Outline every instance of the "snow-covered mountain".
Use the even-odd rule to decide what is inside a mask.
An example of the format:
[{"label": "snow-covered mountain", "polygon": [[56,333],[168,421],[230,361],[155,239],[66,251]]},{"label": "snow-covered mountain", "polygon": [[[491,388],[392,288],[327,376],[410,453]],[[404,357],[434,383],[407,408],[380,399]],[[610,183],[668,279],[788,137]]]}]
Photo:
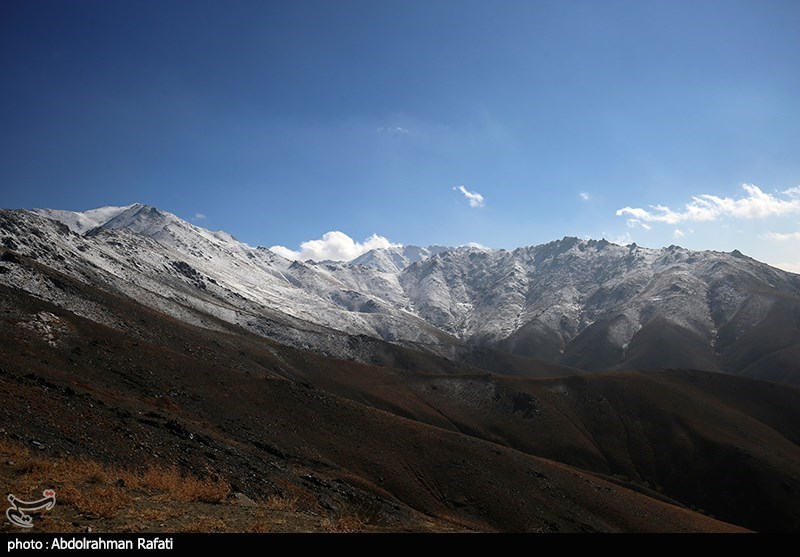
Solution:
[{"label": "snow-covered mountain", "polygon": [[367,252],[348,263],[351,265],[361,265],[374,268],[380,271],[387,272],[398,273],[410,265],[424,260],[434,255],[451,250],[448,247],[436,245],[425,248],[411,245],[405,246],[374,249]]},{"label": "snow-covered mountain", "polygon": [[130,205],[121,207],[113,206],[108,206],[80,212],[76,211],[45,209],[33,209],[33,212],[52,219],[57,220],[65,224],[72,230],[80,234],[87,232],[104,224],[124,212],[136,207],[136,205]]},{"label": "snow-covered mountain", "polygon": [[[653,249],[572,238],[511,250],[407,246],[373,250],[346,264],[290,261],[264,248],[253,248],[220,231],[211,232],[154,207],[138,204],[123,207],[108,207],[80,213],[50,210],[0,211],[0,241],[10,251],[36,260],[77,280],[125,295],[162,312],[213,329],[222,320],[276,340],[346,358],[367,358],[352,348],[355,334],[457,357],[459,345],[487,346],[520,355],[587,369],[693,367],[797,382],[800,353],[800,277],[736,253],[695,252],[675,246]],[[25,290],[102,323],[103,310],[40,278],[34,266],[6,263],[0,265],[0,283]]]},{"label": "snow-covered mountain", "polygon": [[[177,318],[212,328],[218,318],[287,343],[346,357],[349,335],[366,335],[381,339],[436,344],[444,334],[409,312],[396,274],[380,272],[366,266],[314,265],[288,260],[264,248],[253,248],[234,239],[230,234],[209,231],[153,207],[136,204],[114,213],[113,217],[80,235],[69,227],[82,216],[69,213],[63,222],[28,211],[1,211],[0,232],[5,246],[85,282],[125,295]],[[88,306],[84,299],[70,299],[68,293],[41,283],[32,268],[12,265],[0,280],[62,305],[90,319],[100,319],[101,309]],[[381,292],[379,297],[364,292]]]}]

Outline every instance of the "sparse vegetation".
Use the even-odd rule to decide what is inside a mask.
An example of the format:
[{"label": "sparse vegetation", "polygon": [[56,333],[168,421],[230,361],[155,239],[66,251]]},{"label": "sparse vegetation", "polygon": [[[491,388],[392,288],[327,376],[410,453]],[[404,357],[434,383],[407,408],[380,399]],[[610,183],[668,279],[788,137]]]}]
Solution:
[{"label": "sparse vegetation", "polygon": [[299,501],[297,497],[288,496],[270,495],[266,500],[264,506],[268,509],[276,511],[294,511],[298,510]]},{"label": "sparse vegetation", "polygon": [[358,514],[344,514],[342,515],[323,519],[322,524],[325,529],[332,533],[355,533],[364,531],[365,526],[365,522]]},{"label": "sparse vegetation", "polygon": [[168,494],[174,500],[184,502],[197,502],[216,503],[223,502],[230,493],[230,485],[223,479],[201,478],[191,475],[182,474],[178,468],[173,466],[169,468],[150,466],[144,474],[135,478],[140,486]]},{"label": "sparse vegetation", "polygon": [[127,507],[131,502],[132,498],[123,489],[113,486],[101,486],[89,489],[83,492],[79,492],[73,503],[79,512],[93,518],[114,518],[122,509]]},{"label": "sparse vegetation", "polygon": [[[108,515],[111,508],[124,505],[123,500],[129,492],[144,491],[151,495],[161,495],[175,501],[216,503],[223,502],[230,492],[230,487],[224,479],[203,478],[187,473],[182,473],[176,466],[168,467],[149,466],[144,472],[102,464],[94,459],[69,457],[56,459],[33,453],[26,448],[0,440],[0,455],[14,463],[17,476],[16,483],[24,491],[31,491],[44,487],[52,487],[57,490],[59,500],[79,507],[92,508],[104,516]],[[89,503],[95,499],[104,499],[106,503]]]},{"label": "sparse vegetation", "polygon": [[191,524],[186,528],[185,532],[196,533],[223,532],[229,530],[224,520],[218,517],[208,516],[200,516],[195,518]]},{"label": "sparse vegetation", "polygon": [[66,532],[74,531],[91,532],[115,531],[122,532],[156,531],[161,532],[336,532],[345,533],[366,531],[369,522],[357,513],[343,512],[331,516],[322,507],[313,492],[300,485],[281,484],[280,491],[250,505],[238,505],[227,481],[209,474],[202,478],[173,466],[151,466],[142,471],[104,464],[88,457],[55,457],[30,449],[19,443],[0,438],[0,483],[14,486],[14,493],[21,498],[36,498],[46,487],[56,490],[57,505],[51,510],[40,514],[35,518],[35,531]]},{"label": "sparse vegetation", "polygon": [[[25,447],[0,439],[0,456],[8,463],[13,463],[14,483],[20,494],[34,495],[45,488],[55,488],[58,503],[74,507],[80,514],[90,518],[114,518],[137,498],[146,497],[185,503],[191,502],[218,503],[224,502],[230,492],[230,487],[224,479],[200,478],[192,474],[182,472],[176,467],[163,467],[151,466],[144,472],[107,465],[89,458],[53,458],[33,452]],[[145,511],[145,517],[155,518],[159,513],[149,509]],[[170,512],[164,512],[164,517],[170,516]]]},{"label": "sparse vegetation", "polygon": [[273,504],[272,510],[281,511],[299,511],[310,512],[322,515],[325,511],[312,491],[300,485],[285,483],[280,484],[281,493],[269,496],[266,502],[267,509]]}]

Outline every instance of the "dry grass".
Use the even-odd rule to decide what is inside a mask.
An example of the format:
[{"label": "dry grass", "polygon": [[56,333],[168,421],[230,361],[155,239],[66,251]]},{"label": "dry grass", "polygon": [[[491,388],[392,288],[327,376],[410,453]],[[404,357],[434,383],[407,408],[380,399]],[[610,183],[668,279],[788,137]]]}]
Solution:
[{"label": "dry grass", "polygon": [[143,472],[102,464],[92,459],[71,457],[54,459],[30,450],[23,446],[4,440],[0,440],[0,458],[14,463],[15,485],[21,494],[29,495],[39,492],[44,488],[55,488],[58,502],[73,506],[82,514],[95,518],[112,518],[131,504],[131,493],[142,492],[180,502],[194,502],[217,503],[224,502],[230,492],[230,485],[222,479],[200,478],[190,474],[184,474],[176,467],[151,467]]},{"label": "dry grass", "polygon": [[162,522],[176,518],[181,516],[185,513],[185,509],[177,507],[165,507],[149,508],[139,508],[136,512],[136,518],[148,522]]},{"label": "dry grass", "polygon": [[55,511],[37,515],[37,531],[49,532],[105,530],[131,532],[146,531],[218,532],[229,531],[258,532],[307,532],[318,531],[344,533],[364,531],[369,520],[351,510],[331,516],[323,509],[314,493],[302,485],[280,482],[276,493],[269,496],[256,507],[234,505],[230,507],[217,505],[229,502],[230,487],[227,482],[209,475],[204,478],[184,473],[177,467],[152,466],[143,471],[102,464],[90,458],[54,457],[0,438],[0,460],[9,483],[14,485],[15,495],[34,498],[46,488],[55,489],[58,504]]},{"label": "dry grass", "polygon": [[334,533],[353,533],[362,532],[365,527],[365,523],[362,518],[355,514],[347,514],[334,517],[324,518],[321,522],[322,527],[329,532]]},{"label": "dry grass", "polygon": [[126,486],[128,482],[136,483],[136,473],[111,467],[105,467],[98,462],[87,458],[64,458],[54,459],[28,451],[24,448],[15,452],[10,452],[7,444],[1,450],[4,459],[9,452],[13,456],[12,460],[15,464],[15,472],[17,476],[15,483],[21,487],[21,491],[31,491],[36,489],[40,486],[52,487],[56,489],[58,499],[63,502],[77,502],[79,498],[75,491],[77,485],[96,486],[102,486],[122,481]]},{"label": "dry grass", "polygon": [[131,498],[123,489],[113,486],[100,486],[80,493],[74,505],[80,513],[92,518],[115,518],[121,510],[129,506]]},{"label": "dry grass", "polygon": [[253,521],[242,531],[246,533],[267,533],[279,531],[287,524],[287,520],[276,515],[274,510],[258,509],[254,511]]},{"label": "dry grass", "polygon": [[184,475],[174,466],[169,468],[157,467],[151,467],[142,475],[137,478],[139,486],[167,494],[173,500],[183,502],[196,502],[217,503],[225,501],[230,492],[230,485],[224,480],[220,479],[214,480],[210,478],[201,479],[191,475]]},{"label": "dry grass", "polygon": [[83,497],[82,491],[78,490],[73,484],[67,484],[58,487],[56,491],[57,502],[60,504],[65,504],[73,506],[77,508]]},{"label": "dry grass", "polygon": [[222,519],[215,517],[201,516],[196,518],[184,532],[195,533],[223,532],[227,530],[227,525]]},{"label": "dry grass", "polygon": [[0,439],[0,456],[7,457],[17,456],[22,457],[26,457],[30,456],[31,451],[25,447],[15,443],[13,443],[5,439]]},{"label": "dry grass", "polygon": [[324,514],[325,510],[320,504],[315,494],[310,490],[300,485],[283,482],[276,482],[282,494],[274,496],[276,498],[274,504],[278,506],[284,506],[287,508],[275,508],[272,510],[299,511],[311,512],[318,514]]},{"label": "dry grass", "polygon": [[288,496],[270,495],[265,501],[264,506],[271,511],[277,511],[294,512],[298,510],[299,504],[298,498],[293,496]]}]

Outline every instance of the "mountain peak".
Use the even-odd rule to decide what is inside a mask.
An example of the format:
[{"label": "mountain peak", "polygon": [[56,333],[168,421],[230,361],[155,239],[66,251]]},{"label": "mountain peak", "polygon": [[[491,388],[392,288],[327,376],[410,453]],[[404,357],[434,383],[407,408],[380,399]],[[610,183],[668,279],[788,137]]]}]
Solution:
[{"label": "mountain peak", "polygon": [[86,234],[101,229],[130,228],[136,232],[143,232],[144,222],[150,227],[160,222],[163,226],[167,220],[177,219],[178,218],[153,206],[136,202],[130,205],[120,206],[108,206],[82,211],[75,211],[34,208],[31,212],[61,222],[78,234]]},{"label": "mountain peak", "polygon": [[356,258],[349,263],[352,265],[361,265],[374,268],[380,271],[389,272],[399,272],[414,263],[425,260],[432,256],[443,252],[452,250],[452,248],[437,245],[433,245],[426,248],[413,245],[387,247],[373,249]]},{"label": "mountain peak", "polygon": [[179,221],[178,217],[169,213],[162,211],[155,207],[148,205],[137,203],[130,206],[125,210],[119,213],[98,227],[105,230],[113,229],[126,228],[138,233],[151,236],[162,230],[170,223]]},{"label": "mountain peak", "polygon": [[73,231],[79,234],[84,234],[91,230],[103,225],[117,216],[138,206],[143,207],[141,204],[134,204],[123,206],[106,206],[85,211],[74,211],[36,208],[30,211],[31,212],[60,222],[66,225]]}]

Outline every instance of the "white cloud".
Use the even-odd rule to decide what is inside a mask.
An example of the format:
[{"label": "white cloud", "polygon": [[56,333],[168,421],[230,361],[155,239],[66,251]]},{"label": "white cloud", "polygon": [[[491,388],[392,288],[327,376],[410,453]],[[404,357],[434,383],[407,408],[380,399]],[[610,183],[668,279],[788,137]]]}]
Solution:
[{"label": "white cloud", "polygon": [[673,236],[676,238],[680,238],[684,236],[686,234],[680,229],[675,229],[673,233]]},{"label": "white cloud", "polygon": [[796,262],[792,262],[772,263],[771,265],[780,269],[794,273],[800,274],[800,261]]},{"label": "white cloud", "polygon": [[269,248],[272,252],[277,254],[288,259],[295,260],[300,259],[300,252],[295,251],[283,246],[278,245],[274,245]]},{"label": "white cloud", "polygon": [[483,195],[477,192],[471,192],[462,185],[457,188],[454,187],[453,190],[461,192],[467,199],[471,208],[480,208],[485,206],[485,201]]},{"label": "white cloud", "polygon": [[195,213],[194,220],[204,220],[208,217],[205,214],[201,213],[197,212],[199,213]]},{"label": "white cloud", "polygon": [[390,242],[387,238],[373,234],[363,242],[357,242],[343,232],[337,231],[328,231],[319,239],[301,242],[299,252],[286,247],[277,245],[269,248],[273,252],[289,259],[298,260],[304,260],[311,259],[317,261],[323,260],[344,261],[350,261],[372,249],[394,247],[401,245]]},{"label": "white cloud", "polygon": [[462,247],[466,247],[479,249],[484,250],[491,250],[488,247],[477,242],[466,242],[468,243],[462,245]]},{"label": "white cloud", "polygon": [[768,232],[759,236],[764,239],[776,240],[779,241],[800,240],[800,230],[795,232],[788,233]]},{"label": "white cloud", "polygon": [[392,127],[379,127],[375,130],[380,133],[383,133],[394,136],[399,135],[406,135],[410,133],[408,129],[398,126]]},{"label": "white cloud", "polygon": [[630,216],[632,221],[659,222],[673,225],[682,222],[695,222],[712,221],[722,217],[730,217],[744,219],[752,219],[782,216],[800,211],[800,188],[794,188],[781,192],[783,199],[762,191],[758,186],[743,183],[742,187],[746,193],[746,197],[736,199],[706,194],[691,197],[692,201],[686,204],[683,211],[674,211],[668,207],[660,205],[653,206],[649,209],[625,207],[616,211],[617,216]]},{"label": "white cloud", "polygon": [[626,226],[629,228],[635,228],[639,226],[646,230],[651,230],[652,226],[642,222],[640,220],[636,219],[628,219],[626,222]]},{"label": "white cloud", "polygon": [[587,201],[591,199],[591,195],[589,193],[585,192],[581,192],[580,191],[579,196],[582,201]]},{"label": "white cloud", "polygon": [[630,232],[625,232],[625,234],[621,235],[612,236],[608,238],[605,238],[607,234],[603,233],[602,236],[603,238],[610,242],[621,246],[628,245],[634,242]]}]

